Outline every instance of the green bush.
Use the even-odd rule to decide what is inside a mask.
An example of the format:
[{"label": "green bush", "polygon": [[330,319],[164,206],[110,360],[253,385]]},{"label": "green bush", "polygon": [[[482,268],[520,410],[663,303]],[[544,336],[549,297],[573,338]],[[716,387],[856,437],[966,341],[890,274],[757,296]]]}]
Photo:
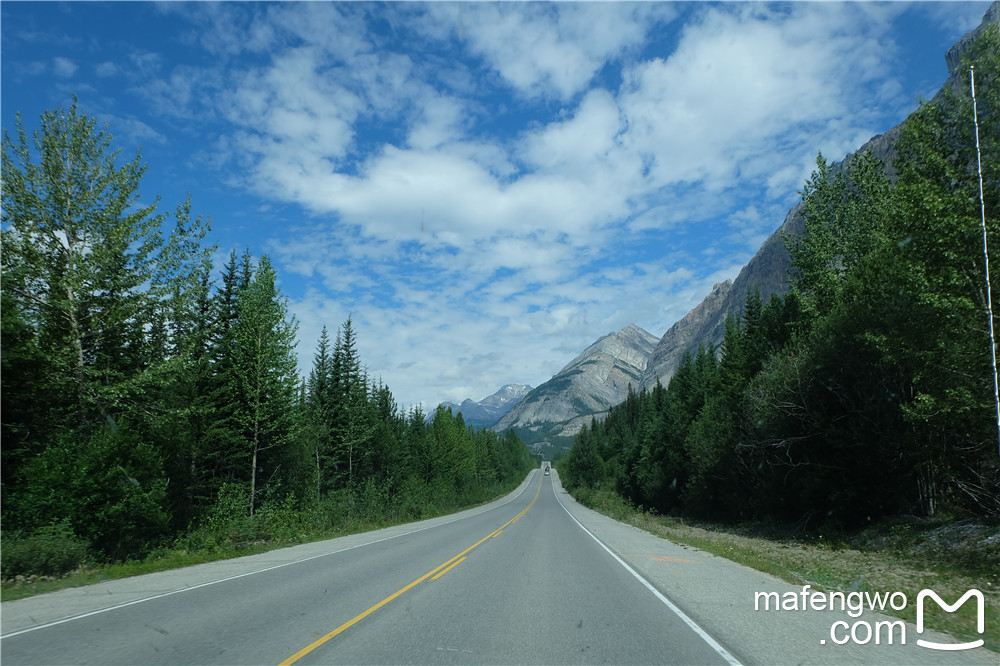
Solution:
[{"label": "green bush", "polygon": [[298,510],[295,495],[288,495],[283,498],[266,500],[253,518],[253,522],[257,538],[268,541],[289,542],[295,542],[306,536],[309,529],[307,524],[309,516],[306,512]]},{"label": "green bush", "polygon": [[20,537],[4,537],[2,541],[2,553],[0,553],[0,568],[3,578],[8,579],[18,576],[40,575],[47,576],[59,576],[74,570],[83,564],[87,557],[88,544],[85,540],[75,535],[66,522],[37,529],[28,536]]}]

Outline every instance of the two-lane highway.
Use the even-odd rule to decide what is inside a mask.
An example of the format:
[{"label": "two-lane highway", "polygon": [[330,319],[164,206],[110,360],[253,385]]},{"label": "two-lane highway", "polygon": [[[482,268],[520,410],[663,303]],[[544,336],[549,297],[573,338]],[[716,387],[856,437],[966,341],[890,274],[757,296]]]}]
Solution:
[{"label": "two-lane highway", "polygon": [[281,566],[83,616],[2,636],[0,656],[5,664],[135,664],[526,663],[726,663],[729,654],[673,611],[574,521],[558,502],[550,478],[535,470],[517,496],[490,509],[440,525]]}]

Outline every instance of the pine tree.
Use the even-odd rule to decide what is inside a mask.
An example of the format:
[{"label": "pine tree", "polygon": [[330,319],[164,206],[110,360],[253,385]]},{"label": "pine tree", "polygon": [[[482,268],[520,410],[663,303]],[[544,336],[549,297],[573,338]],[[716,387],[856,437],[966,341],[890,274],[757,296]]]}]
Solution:
[{"label": "pine tree", "polygon": [[313,461],[313,488],[317,499],[329,490],[330,468],[335,466],[332,449],[334,400],[334,351],[331,347],[327,328],[324,324],[317,347],[312,369],[306,383],[306,413],[303,434],[307,440],[306,446]]}]

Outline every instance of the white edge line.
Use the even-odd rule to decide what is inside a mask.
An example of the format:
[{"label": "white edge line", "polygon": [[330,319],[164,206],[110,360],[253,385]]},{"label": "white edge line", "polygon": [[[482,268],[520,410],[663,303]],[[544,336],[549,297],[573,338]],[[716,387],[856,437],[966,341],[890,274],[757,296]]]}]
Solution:
[{"label": "white edge line", "polygon": [[733,666],[742,666],[741,662],[738,660],[699,625],[672,602],[647,580],[616,554],[587,528],[569,511],[554,491],[558,503],[576,524],[593,539],[623,567],[630,573],[672,611],[729,664]]},{"label": "white edge line", "polygon": [[481,511],[424,527],[374,540],[300,559],[291,561],[252,571],[202,583],[139,599],[33,626],[0,635],[0,641],[16,636],[101,614],[138,604],[249,576],[258,574],[359,548],[441,526],[483,513],[489,510],[503,506],[520,496],[530,484],[530,480],[534,474],[534,469],[522,484],[524,486],[516,495],[512,493],[507,500],[494,507],[483,507]]}]

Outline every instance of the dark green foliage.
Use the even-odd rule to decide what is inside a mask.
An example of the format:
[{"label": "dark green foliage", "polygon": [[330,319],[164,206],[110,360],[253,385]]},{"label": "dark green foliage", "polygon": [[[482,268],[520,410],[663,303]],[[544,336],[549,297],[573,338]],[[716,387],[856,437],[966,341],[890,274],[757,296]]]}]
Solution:
[{"label": "dark green foliage", "polygon": [[40,528],[25,537],[6,532],[3,537],[3,556],[0,560],[0,573],[4,579],[28,575],[59,576],[74,570],[81,566],[87,558],[87,542],[74,534],[71,528],[65,522]]},{"label": "dark green foliage", "polygon": [[[659,385],[630,399],[579,435],[566,463],[568,484],[593,488],[611,477],[626,500],[663,511],[724,520],[762,519],[851,528],[881,517],[905,513],[1000,516],[1000,467],[994,411],[975,143],[966,63],[962,83],[923,106],[904,123],[892,181],[879,161],[868,153],[854,156],[840,169],[821,158],[803,193],[805,234],[787,239],[796,272],[792,289],[783,299],[773,295],[766,304],[752,291],[740,319],[730,318],[720,355],[705,349],[683,361],[666,389]],[[997,240],[1000,201],[1000,34],[995,26],[985,29],[968,53],[976,68],[988,235]],[[992,292],[997,294],[998,269],[991,265]],[[596,473],[595,451],[599,451],[605,474]]]},{"label": "dark green foliage", "polygon": [[60,574],[79,565],[88,551],[103,561],[140,558],[168,546],[229,552],[268,540],[295,541],[310,535],[420,518],[491,498],[519,483],[534,463],[518,436],[467,428],[460,417],[444,411],[429,425],[419,409],[402,414],[388,387],[369,378],[362,364],[351,318],[342,325],[332,345],[325,328],[307,381],[298,378],[294,353],[296,330],[269,259],[232,253],[218,283],[213,280],[208,220],[192,216],[190,199],[176,209],[169,234],[161,233],[169,217],[135,205],[144,168],[137,158],[120,165],[109,134],[73,107],[43,114],[40,130],[29,138],[19,125],[15,139],[4,133],[0,359],[2,366],[3,575]]},{"label": "dark green foliage", "polygon": [[595,487],[600,485],[605,475],[604,462],[600,455],[602,430],[583,426],[569,454],[565,463],[567,485],[571,487],[581,486],[588,487]]},{"label": "dark green foliage", "polygon": [[7,500],[10,515],[16,517],[14,523],[24,529],[55,522],[67,524],[97,551],[114,560],[144,555],[165,537],[169,519],[165,506],[167,479],[163,474],[161,461],[157,451],[126,426],[115,430],[109,427],[96,432],[90,440],[82,442],[69,438],[63,438],[53,443],[23,467],[23,482]]}]

